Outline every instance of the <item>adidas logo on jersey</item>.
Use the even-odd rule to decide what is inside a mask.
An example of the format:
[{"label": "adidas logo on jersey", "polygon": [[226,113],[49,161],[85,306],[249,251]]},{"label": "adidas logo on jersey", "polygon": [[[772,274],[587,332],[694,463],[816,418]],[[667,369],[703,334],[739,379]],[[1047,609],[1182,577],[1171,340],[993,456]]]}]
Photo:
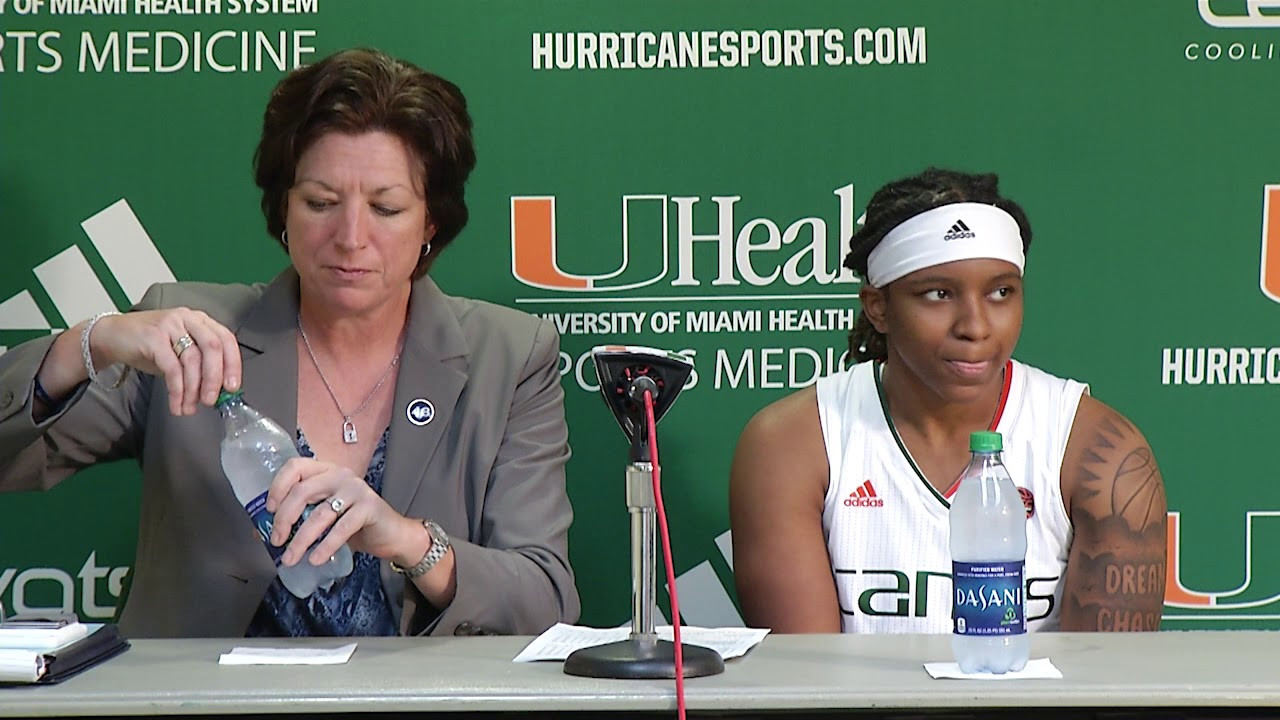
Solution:
[{"label": "adidas logo on jersey", "polygon": [[965,222],[961,219],[954,224],[944,236],[944,241],[949,241],[959,239],[973,238],[977,235],[969,228]]},{"label": "adidas logo on jersey", "polygon": [[876,493],[869,478],[842,502],[847,507],[883,507],[883,500],[877,497]]}]

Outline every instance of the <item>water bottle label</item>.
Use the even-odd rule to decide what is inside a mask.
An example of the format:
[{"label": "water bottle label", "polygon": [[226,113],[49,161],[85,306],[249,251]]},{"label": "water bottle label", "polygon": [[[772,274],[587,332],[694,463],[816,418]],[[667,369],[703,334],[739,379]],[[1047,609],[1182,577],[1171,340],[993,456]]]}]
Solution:
[{"label": "water bottle label", "polygon": [[[285,544],[278,547],[270,543],[270,537],[274,524],[274,515],[265,509],[267,493],[263,492],[244,506],[258,532],[274,563],[279,566],[281,556],[298,529],[309,516],[315,506],[311,505],[305,507],[300,517],[295,523],[290,532]],[[312,550],[321,540],[317,540],[312,546]]]},{"label": "water bottle label", "polygon": [[265,508],[268,493],[264,492],[245,505],[245,509],[258,532],[274,563],[278,566],[280,562],[280,557],[283,553],[287,545],[277,546],[271,544],[270,539],[274,523],[274,515]]},{"label": "water bottle label", "polygon": [[992,636],[1021,634],[1026,632],[1023,591],[1024,561],[1010,561],[1006,562],[983,562],[979,563],[953,562],[953,576],[954,599],[952,613],[955,634],[973,636]]}]

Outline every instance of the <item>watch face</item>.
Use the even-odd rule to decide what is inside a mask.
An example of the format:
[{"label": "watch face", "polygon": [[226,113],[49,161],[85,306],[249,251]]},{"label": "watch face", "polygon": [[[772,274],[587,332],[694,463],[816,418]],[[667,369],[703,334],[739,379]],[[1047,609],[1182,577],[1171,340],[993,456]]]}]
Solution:
[{"label": "watch face", "polygon": [[432,545],[420,561],[411,567],[401,567],[392,562],[391,566],[394,571],[404,574],[407,578],[414,579],[421,576],[432,569],[449,549],[451,545],[447,533],[437,523],[423,519],[422,523],[432,539]]},{"label": "watch face", "polygon": [[450,543],[447,535],[438,524],[424,519],[423,524],[432,539],[432,545],[419,563],[412,567],[405,570],[406,576],[412,579],[423,575],[432,569],[449,549]]},{"label": "watch face", "polygon": [[425,524],[433,540],[433,545],[438,544],[443,545],[446,550],[450,544],[448,535],[441,526],[433,521],[426,521]]}]

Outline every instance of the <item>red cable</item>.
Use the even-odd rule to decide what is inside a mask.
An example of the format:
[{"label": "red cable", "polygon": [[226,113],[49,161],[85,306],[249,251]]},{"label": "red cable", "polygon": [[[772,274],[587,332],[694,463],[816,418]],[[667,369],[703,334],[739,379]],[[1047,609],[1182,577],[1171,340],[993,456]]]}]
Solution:
[{"label": "red cable", "polygon": [[664,509],[661,491],[660,470],[655,418],[652,393],[646,389],[644,396],[652,469],[653,489],[661,538],[663,547],[672,618],[675,666],[675,680],[677,700],[678,720],[685,720],[686,713],[684,687],[683,658],[681,639],[679,606],[667,520]]}]

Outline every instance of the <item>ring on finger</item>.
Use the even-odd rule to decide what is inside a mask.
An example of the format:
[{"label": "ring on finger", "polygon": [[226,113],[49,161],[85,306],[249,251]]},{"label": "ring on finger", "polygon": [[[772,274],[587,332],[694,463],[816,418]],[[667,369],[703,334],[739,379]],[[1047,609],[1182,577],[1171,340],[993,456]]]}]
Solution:
[{"label": "ring on finger", "polygon": [[346,506],[346,502],[343,498],[336,496],[329,499],[328,503],[330,507],[337,515],[341,515]]},{"label": "ring on finger", "polygon": [[175,341],[172,346],[176,356],[180,357],[184,351],[194,345],[194,341],[190,335],[184,334]]}]

